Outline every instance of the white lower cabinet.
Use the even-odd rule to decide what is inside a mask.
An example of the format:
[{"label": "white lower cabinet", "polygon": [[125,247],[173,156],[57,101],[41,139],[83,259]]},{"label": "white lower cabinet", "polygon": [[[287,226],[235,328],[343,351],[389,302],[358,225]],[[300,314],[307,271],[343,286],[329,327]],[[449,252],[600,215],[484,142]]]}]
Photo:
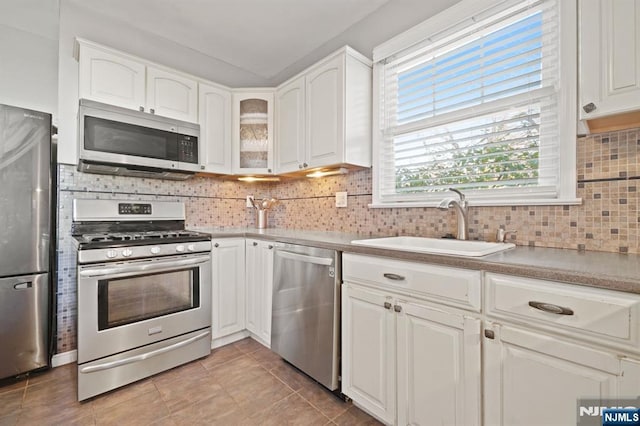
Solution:
[{"label": "white lower cabinet", "polygon": [[249,239],[247,239],[246,244],[246,327],[255,337],[260,339],[262,343],[270,347],[271,334],[271,323],[273,276],[274,242]]},{"label": "white lower cabinet", "polygon": [[579,419],[578,404],[580,399],[600,400],[599,405],[606,405],[613,398],[623,397],[636,398],[640,393],[640,362],[603,349],[594,348],[557,337],[520,328],[489,322],[485,328],[485,337],[483,345],[484,399],[484,425],[561,425],[576,424]]},{"label": "white lower cabinet", "polygon": [[451,309],[427,303],[408,297],[346,282],[342,288],[342,391],[356,403],[387,424],[416,425],[444,424],[459,425],[480,424],[481,400],[480,320]]},{"label": "white lower cabinet", "polygon": [[212,239],[212,338],[214,339],[226,336],[245,330],[245,238],[230,238],[228,239]]}]

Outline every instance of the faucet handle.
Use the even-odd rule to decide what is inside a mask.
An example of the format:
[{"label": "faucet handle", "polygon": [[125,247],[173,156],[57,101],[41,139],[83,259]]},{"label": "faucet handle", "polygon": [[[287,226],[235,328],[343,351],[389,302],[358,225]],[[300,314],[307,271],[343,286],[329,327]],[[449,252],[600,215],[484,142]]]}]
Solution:
[{"label": "faucet handle", "polygon": [[506,241],[508,234],[514,234],[518,232],[515,230],[506,230],[502,228],[499,228],[496,233],[496,241],[499,242],[506,242]]}]

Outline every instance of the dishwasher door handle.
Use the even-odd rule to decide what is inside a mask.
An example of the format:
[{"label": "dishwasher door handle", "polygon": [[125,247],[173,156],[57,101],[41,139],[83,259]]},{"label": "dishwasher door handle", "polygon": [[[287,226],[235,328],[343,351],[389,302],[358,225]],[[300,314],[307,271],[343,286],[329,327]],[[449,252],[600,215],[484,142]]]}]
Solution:
[{"label": "dishwasher door handle", "polygon": [[333,264],[334,259],[330,258],[321,257],[302,254],[287,251],[283,250],[278,250],[277,255],[287,259],[299,261],[307,263],[329,266]]}]

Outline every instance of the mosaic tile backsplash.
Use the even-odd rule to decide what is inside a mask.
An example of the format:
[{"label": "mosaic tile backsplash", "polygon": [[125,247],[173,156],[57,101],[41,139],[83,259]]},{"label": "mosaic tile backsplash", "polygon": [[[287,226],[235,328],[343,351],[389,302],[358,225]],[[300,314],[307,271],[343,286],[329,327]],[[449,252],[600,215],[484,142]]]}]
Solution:
[{"label": "mosaic tile backsplash", "polygon": [[[368,209],[372,199],[371,170],[361,170],[345,175],[316,179],[291,180],[278,183],[244,183],[211,177],[199,177],[181,182],[85,174],[77,172],[73,166],[59,165],[59,243],[58,309],[57,316],[58,330],[57,353],[75,350],[76,286],[75,249],[70,235],[72,199],[77,198],[184,201],[187,213],[187,226],[254,227],[254,211],[245,206],[245,196],[252,193],[257,199],[275,197],[281,201],[271,212],[269,223],[271,227],[316,230],[340,231],[371,235],[410,235],[438,237],[455,230],[455,214],[432,208],[406,208]],[[580,206],[470,207],[470,235],[471,239],[492,240],[499,226],[518,231],[509,240],[518,245],[640,254],[639,244],[640,206],[637,187],[640,183],[640,128],[579,138],[577,142],[577,195],[584,201]],[[348,208],[336,208],[334,196],[337,191],[348,191]]]}]

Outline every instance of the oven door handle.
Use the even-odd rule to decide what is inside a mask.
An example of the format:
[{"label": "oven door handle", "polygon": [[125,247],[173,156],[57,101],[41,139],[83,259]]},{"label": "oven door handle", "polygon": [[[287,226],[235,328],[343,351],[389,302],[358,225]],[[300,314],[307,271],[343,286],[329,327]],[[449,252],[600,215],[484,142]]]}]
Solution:
[{"label": "oven door handle", "polygon": [[85,277],[95,277],[134,272],[141,272],[156,271],[162,269],[174,269],[178,267],[195,265],[208,262],[210,260],[208,256],[201,256],[197,258],[177,260],[167,261],[155,263],[148,263],[140,265],[104,268],[92,269],[84,269],[79,272],[80,276]]},{"label": "oven door handle", "polygon": [[206,331],[204,332],[185,340],[176,343],[166,347],[161,348],[142,354],[106,363],[83,367],[80,369],[80,373],[91,373],[118,367],[124,365],[141,361],[158,356],[171,351],[181,348],[210,335],[210,331]]}]

